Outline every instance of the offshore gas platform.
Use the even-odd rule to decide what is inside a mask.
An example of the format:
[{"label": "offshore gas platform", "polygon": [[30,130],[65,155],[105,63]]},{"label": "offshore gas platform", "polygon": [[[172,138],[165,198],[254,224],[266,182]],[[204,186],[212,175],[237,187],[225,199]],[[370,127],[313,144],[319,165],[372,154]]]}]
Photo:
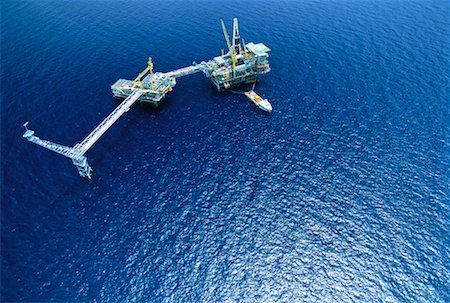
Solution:
[{"label": "offshore gas platform", "polygon": [[222,48],[222,54],[209,61],[198,63],[194,63],[190,66],[167,72],[153,72],[152,58],[148,59],[147,67],[133,80],[121,79],[117,80],[111,87],[113,95],[124,99],[116,109],[112,112],[81,142],[72,147],[62,145],[41,139],[35,135],[34,131],[27,128],[28,122],[24,124],[25,130],[23,137],[29,141],[69,158],[77,168],[81,177],[91,178],[92,171],[85,154],[112,125],[136,102],[145,102],[157,107],[164,98],[175,86],[177,78],[199,72],[203,72],[212,82],[219,91],[227,90],[247,84],[256,83],[261,75],[270,71],[268,59],[270,49],[262,43],[246,43],[240,36],[238,18],[233,18],[233,33],[231,42],[223,21],[221,19],[221,25],[228,49],[226,54]]}]

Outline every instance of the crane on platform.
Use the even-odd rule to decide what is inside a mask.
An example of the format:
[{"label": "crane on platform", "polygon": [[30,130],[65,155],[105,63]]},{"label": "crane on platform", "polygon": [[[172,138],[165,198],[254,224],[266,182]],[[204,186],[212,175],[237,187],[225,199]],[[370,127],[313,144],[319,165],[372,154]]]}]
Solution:
[{"label": "crane on platform", "polygon": [[133,85],[133,86],[137,84],[142,89],[144,89],[143,85],[141,81],[142,77],[148,73],[150,74],[148,75],[153,75],[153,64],[152,59],[150,56],[148,59],[147,65],[148,64],[146,68],[132,81]]}]

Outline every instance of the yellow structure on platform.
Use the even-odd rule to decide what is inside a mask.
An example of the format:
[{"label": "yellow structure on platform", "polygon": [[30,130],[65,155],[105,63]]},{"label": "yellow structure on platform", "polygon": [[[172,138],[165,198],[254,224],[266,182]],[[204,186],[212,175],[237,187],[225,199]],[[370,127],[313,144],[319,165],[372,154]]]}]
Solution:
[{"label": "yellow structure on platform", "polygon": [[144,87],[141,81],[142,77],[146,75],[148,73],[151,75],[153,75],[153,64],[152,59],[150,56],[148,59],[148,64],[147,68],[142,71],[136,78],[136,79],[132,81],[133,85],[138,84],[141,89],[144,89]]}]

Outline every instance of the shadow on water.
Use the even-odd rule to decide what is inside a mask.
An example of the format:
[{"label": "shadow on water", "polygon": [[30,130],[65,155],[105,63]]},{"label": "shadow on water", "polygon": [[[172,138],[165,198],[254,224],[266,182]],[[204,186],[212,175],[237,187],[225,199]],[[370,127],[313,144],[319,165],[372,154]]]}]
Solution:
[{"label": "shadow on water", "polygon": [[[150,103],[146,102],[137,102],[129,109],[131,110],[135,110],[141,113],[148,113],[152,115],[156,115],[160,113],[165,109],[168,107],[169,99],[170,98],[166,97],[156,106]],[[126,99],[125,98],[117,97],[113,97],[114,101],[115,101],[117,106],[122,102]]]}]

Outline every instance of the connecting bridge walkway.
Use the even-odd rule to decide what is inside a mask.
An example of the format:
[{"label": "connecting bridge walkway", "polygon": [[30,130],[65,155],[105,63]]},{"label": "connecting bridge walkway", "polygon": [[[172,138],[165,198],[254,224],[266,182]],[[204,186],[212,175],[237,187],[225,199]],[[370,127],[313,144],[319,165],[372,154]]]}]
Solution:
[{"label": "connecting bridge walkway", "polygon": [[[85,154],[100,138],[124,113],[128,111],[133,104],[146,92],[139,88],[134,88],[134,91],[89,134],[82,142],[77,144],[73,147],[69,147],[45,140],[41,139],[35,135],[34,131],[27,128],[28,122],[24,123],[25,130],[23,137],[27,139],[27,140],[66,157],[70,158],[82,177],[91,178],[92,173],[92,169],[89,165]],[[204,62],[164,73],[160,73],[165,77],[170,78],[176,78],[196,73],[204,70],[205,66]]]},{"label": "connecting bridge walkway", "polygon": [[130,109],[130,108],[138,99],[143,93],[142,89],[137,89],[132,93],[112,112],[80,143],[75,145],[74,147],[70,147],[62,145],[45,140],[43,140],[34,135],[34,131],[27,128],[28,122],[24,124],[26,130],[23,135],[27,140],[71,159],[73,163],[78,169],[80,176],[90,178],[92,174],[92,169],[89,165],[85,154],[99,139],[122,115]]},{"label": "connecting bridge walkway", "polygon": [[189,75],[192,74],[203,71],[204,67],[204,63],[200,63],[200,64],[193,65],[186,67],[174,70],[169,72],[163,73],[161,74],[164,76],[170,78],[176,78]]}]

